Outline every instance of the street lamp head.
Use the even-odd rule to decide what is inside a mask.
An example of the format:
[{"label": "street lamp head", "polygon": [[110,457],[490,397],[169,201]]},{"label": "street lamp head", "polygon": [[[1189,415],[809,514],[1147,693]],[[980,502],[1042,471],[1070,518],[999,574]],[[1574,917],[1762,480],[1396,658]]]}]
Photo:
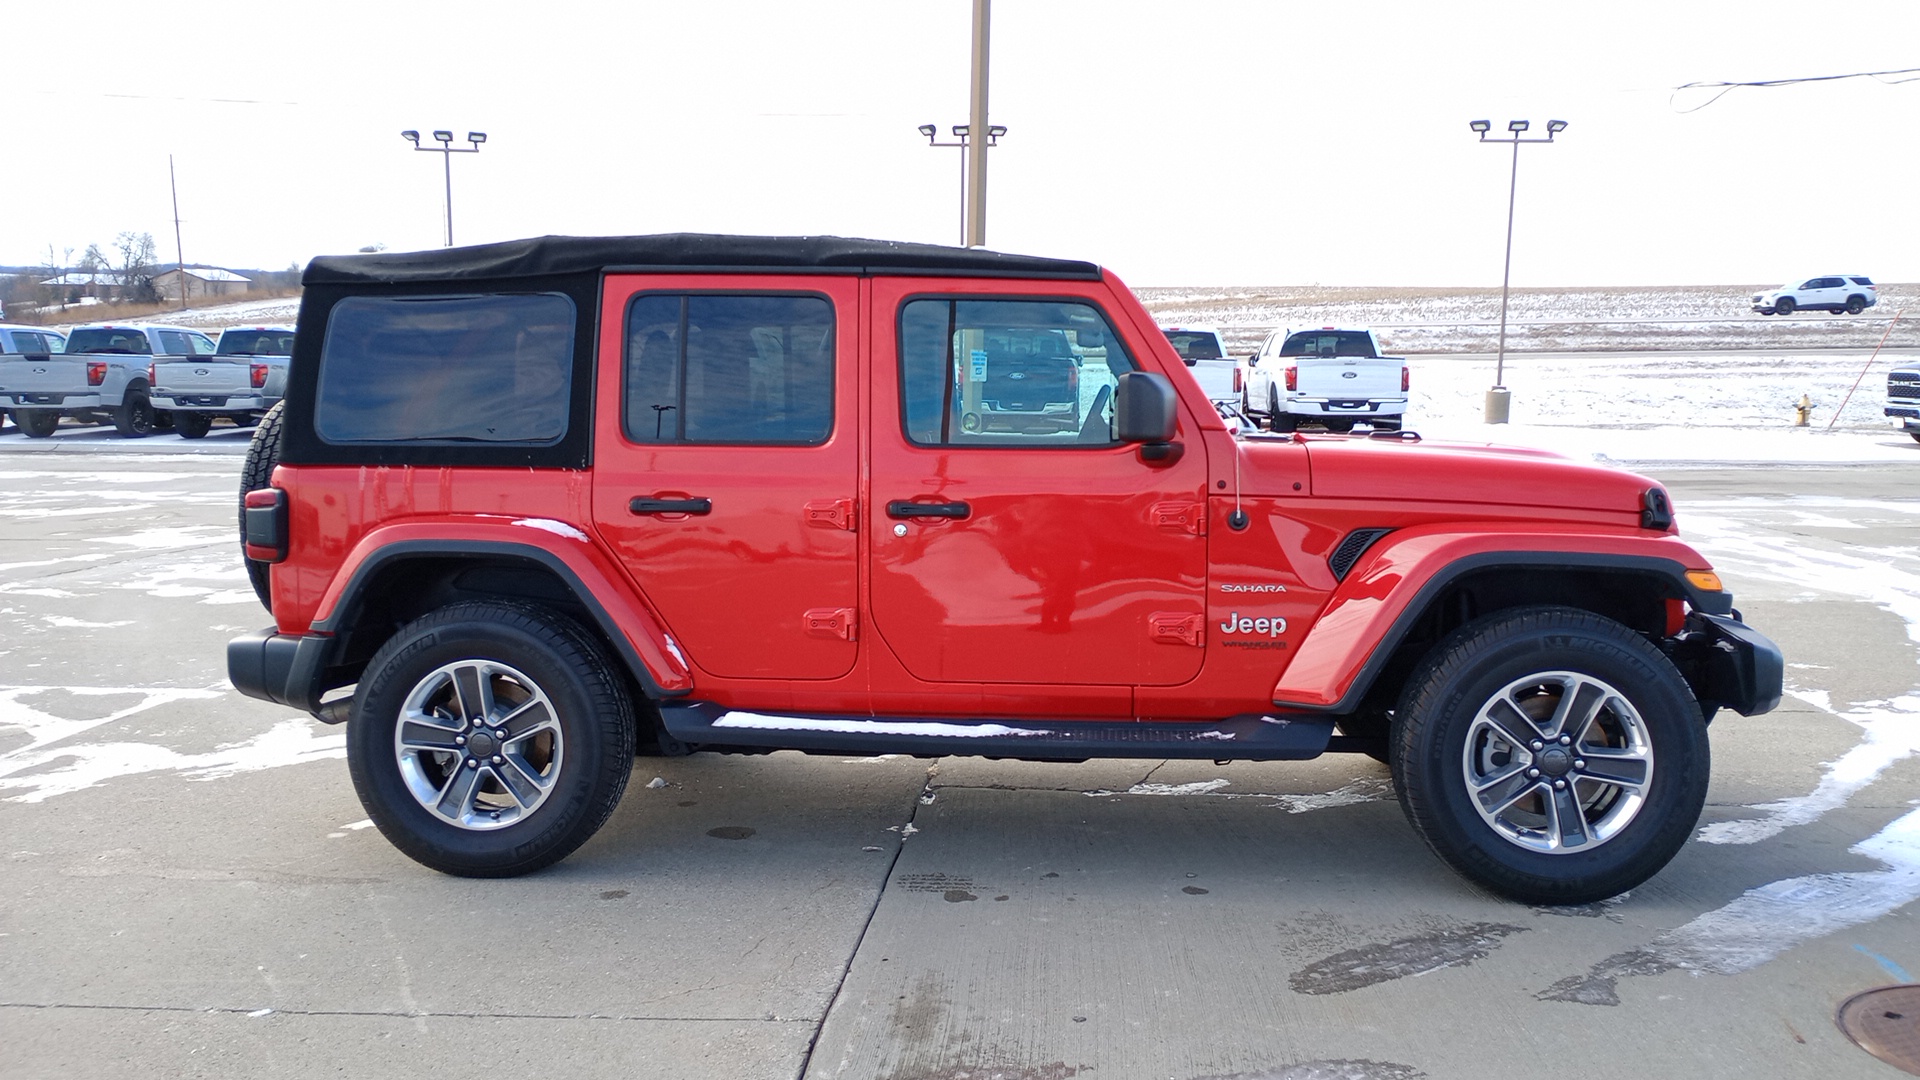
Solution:
[{"label": "street lamp head", "polygon": [[1470,122],[1470,129],[1475,132],[1483,135],[1490,131],[1491,125],[1489,121],[1485,120],[1475,120]]},{"label": "street lamp head", "polygon": [[1003,125],[990,125],[988,129],[988,133],[991,140],[996,140],[1007,133],[1007,127]]},{"label": "street lamp head", "polygon": [[970,125],[953,125],[951,130],[954,136],[962,138],[966,138],[970,132]]},{"label": "street lamp head", "polygon": [[918,127],[919,133],[931,140],[937,135],[937,127],[932,124],[923,124]]},{"label": "street lamp head", "polygon": [[1529,128],[1529,121],[1523,120],[1512,120],[1508,126],[1508,131],[1515,133],[1525,133]]},{"label": "street lamp head", "polygon": [[417,147],[418,145],[420,136],[418,130],[405,130],[401,132],[402,137]]},{"label": "street lamp head", "polygon": [[471,131],[467,133],[467,140],[472,144],[477,145],[485,143],[487,139],[486,133],[482,132],[473,132]]},{"label": "street lamp head", "polygon": [[1550,136],[1563,131],[1568,127],[1567,122],[1560,120],[1550,120],[1547,125],[1547,130]]},{"label": "street lamp head", "polygon": [[453,139],[453,135],[451,131],[443,130],[437,130],[432,132],[432,138],[437,141],[444,144],[450,144]]}]

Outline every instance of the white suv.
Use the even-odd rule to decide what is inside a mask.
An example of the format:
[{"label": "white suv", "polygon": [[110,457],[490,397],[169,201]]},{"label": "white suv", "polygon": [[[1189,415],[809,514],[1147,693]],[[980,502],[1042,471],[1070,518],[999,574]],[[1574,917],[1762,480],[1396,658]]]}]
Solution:
[{"label": "white suv", "polygon": [[1806,279],[1797,286],[1791,282],[1775,290],[1755,294],[1752,299],[1752,310],[1764,315],[1788,315],[1797,310],[1816,309],[1837,313],[1857,314],[1877,303],[1877,288],[1868,277],[1854,275],[1832,275]]}]

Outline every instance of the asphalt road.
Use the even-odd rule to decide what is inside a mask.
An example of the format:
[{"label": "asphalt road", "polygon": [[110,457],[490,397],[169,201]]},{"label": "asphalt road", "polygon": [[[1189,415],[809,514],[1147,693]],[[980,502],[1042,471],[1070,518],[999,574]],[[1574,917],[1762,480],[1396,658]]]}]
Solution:
[{"label": "asphalt road", "polygon": [[1899,1074],[1851,1045],[1832,1019],[1848,995],[1920,972],[1919,893],[1920,723],[1920,553],[1914,468],[1700,469],[1666,473],[1685,530],[1716,559],[1749,620],[1784,645],[1793,693],[1775,714],[1714,724],[1715,777],[1702,830],[1665,872],[1624,898],[1572,911],[1521,907],[1475,890],[1426,852],[1402,817],[1382,766],[1344,755],[1296,765],[1118,762],[1067,765],[800,756],[643,758],[611,825],[562,865],[522,880],[469,882],[419,868],[368,826],[347,778],[340,731],[235,693],[223,683],[226,639],[267,623],[236,561],[234,510],[240,433],[128,444],[79,432],[32,446],[10,428],[0,439],[0,1077],[469,1077],[486,1075],[709,1078],[1379,1080],[1527,1077],[1887,1077]]}]

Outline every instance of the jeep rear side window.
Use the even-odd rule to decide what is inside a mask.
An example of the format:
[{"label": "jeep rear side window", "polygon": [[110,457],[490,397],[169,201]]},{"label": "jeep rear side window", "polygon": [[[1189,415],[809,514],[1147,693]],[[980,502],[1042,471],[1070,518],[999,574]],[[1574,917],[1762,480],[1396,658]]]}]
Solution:
[{"label": "jeep rear side window", "polygon": [[317,434],[335,444],[479,442],[549,445],[566,436],[576,314],[570,298],[550,293],[446,297],[350,297],[333,306],[324,339],[314,414]]},{"label": "jeep rear side window", "polygon": [[629,440],[644,443],[819,445],[832,431],[834,383],[834,306],[820,296],[768,295],[651,294],[635,297],[627,312],[623,427]]},{"label": "jeep rear side window", "polygon": [[1099,310],[1078,302],[918,299],[903,304],[900,319],[900,357],[904,432],[911,442],[926,446],[1113,446],[1112,402],[1119,375],[1137,369]]}]

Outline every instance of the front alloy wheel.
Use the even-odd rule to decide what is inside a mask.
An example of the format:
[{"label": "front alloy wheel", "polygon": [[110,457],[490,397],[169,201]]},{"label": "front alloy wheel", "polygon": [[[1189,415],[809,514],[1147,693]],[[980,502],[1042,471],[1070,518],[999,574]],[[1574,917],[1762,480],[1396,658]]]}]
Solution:
[{"label": "front alloy wheel", "polygon": [[1530,904],[1576,904],[1605,899],[1638,885],[1660,870],[1684,845],[1704,805],[1710,765],[1705,720],[1688,684],[1666,656],[1629,626],[1580,609],[1542,606],[1507,609],[1466,624],[1445,638],[1411,674],[1396,710],[1389,760],[1404,812],[1431,849],[1458,872],[1493,891]]},{"label": "front alloy wheel", "polygon": [[1624,831],[1644,806],[1654,767],[1653,749],[1640,714],[1621,692],[1602,680],[1573,672],[1557,671],[1528,676],[1501,689],[1482,707],[1470,725],[1461,760],[1463,776],[1481,819],[1508,842],[1527,850],[1558,854],[1609,842]]}]

